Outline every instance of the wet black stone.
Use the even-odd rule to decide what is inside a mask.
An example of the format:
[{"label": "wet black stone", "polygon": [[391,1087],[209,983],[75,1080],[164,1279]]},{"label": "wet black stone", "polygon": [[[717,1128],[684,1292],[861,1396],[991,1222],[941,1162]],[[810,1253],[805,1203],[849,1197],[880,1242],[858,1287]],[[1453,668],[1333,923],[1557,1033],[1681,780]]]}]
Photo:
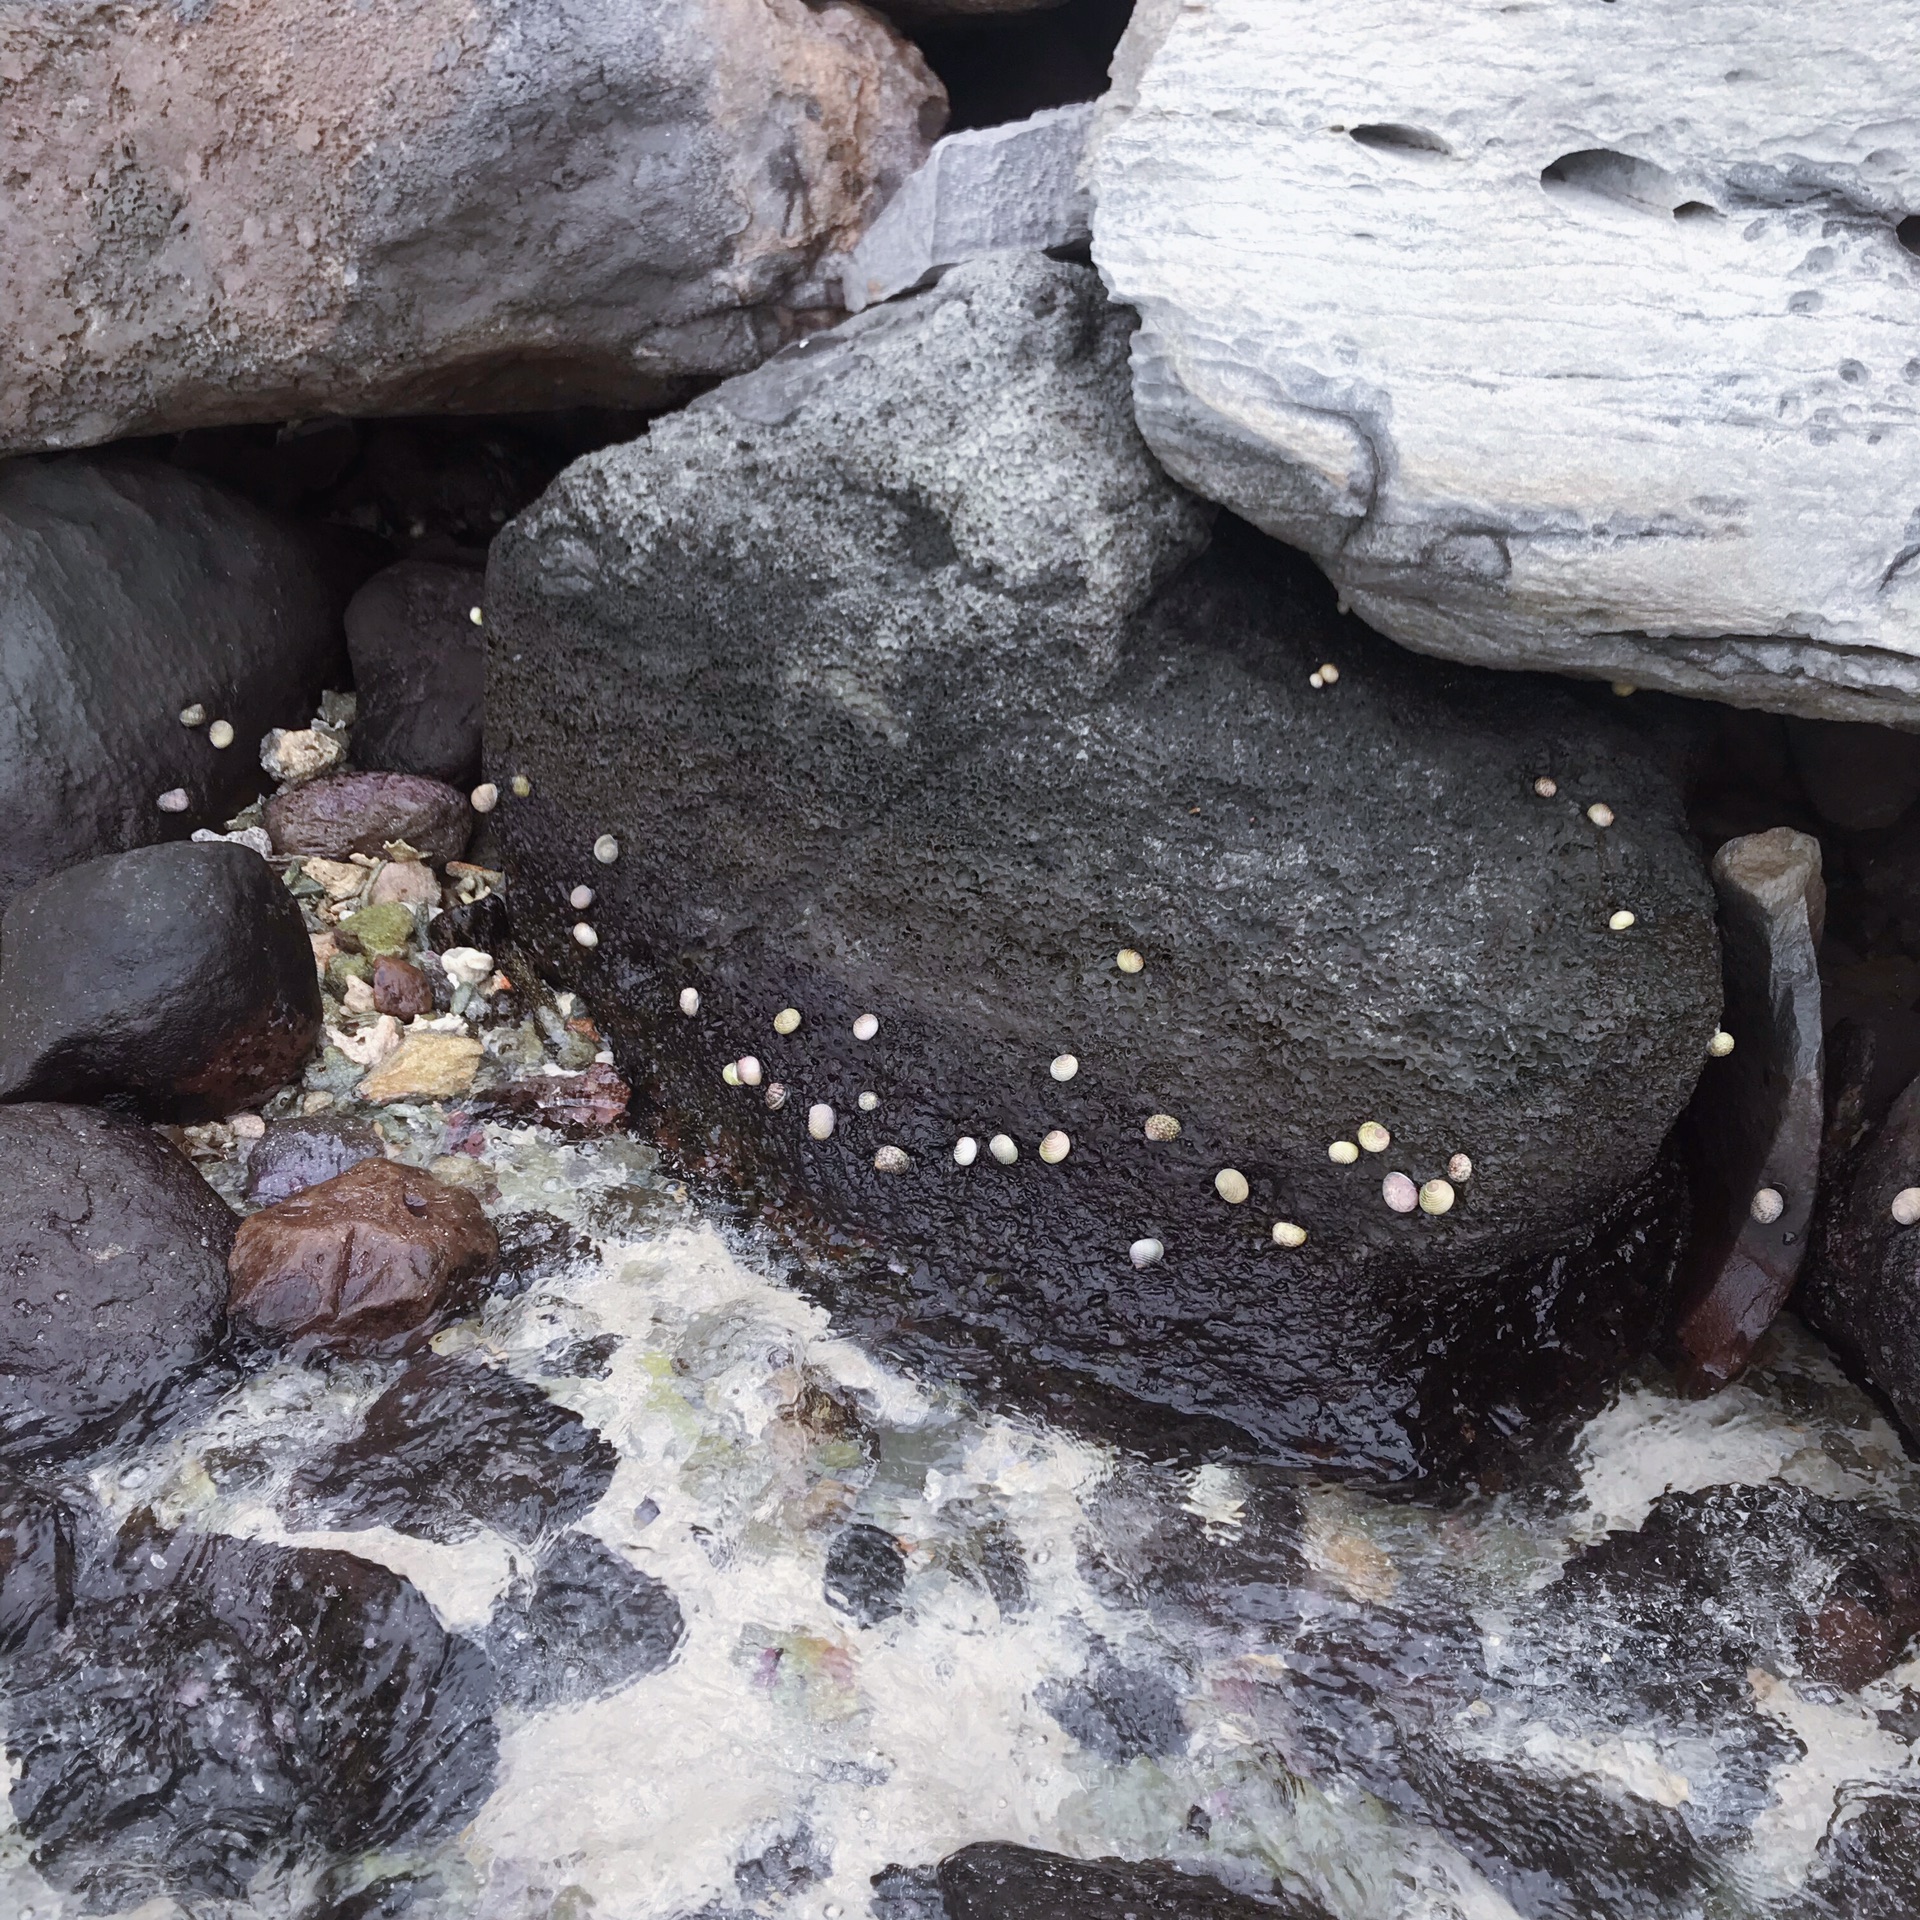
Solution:
[{"label": "wet black stone", "polygon": [[478,779],[485,685],[485,640],[469,612],[481,599],[484,576],[476,569],[410,559],[383,571],[363,585],[345,610],[345,631],[359,704],[352,740],[354,763],[365,768],[423,774],[467,789]]},{"label": "wet black stone", "polygon": [[871,1920],[949,1920],[941,1892],[937,1866],[907,1866],[895,1863],[888,1865],[872,1876],[873,1896],[870,1904]]},{"label": "wet black stone", "polygon": [[414,1361],[370,1409],[360,1434],[294,1477],[286,1502],[290,1518],[307,1529],[354,1529],[382,1525],[444,1543],[467,1539],[487,1527],[526,1545],[570,1525],[595,1505],[612,1479],[618,1455],[590,1426],[527,1382],[458,1357],[429,1355]]},{"label": "wet black stone", "polygon": [[169,843],[108,856],[63,871],[15,894],[0,925],[0,1098],[102,1102],[164,1120],[196,1121],[225,1116],[266,1096],[296,1076],[319,1034],[323,1007],[311,947],[297,906],[272,868],[252,849],[226,844]]},{"label": "wet black stone", "polygon": [[251,1150],[246,1165],[246,1194],[249,1199],[267,1206],[332,1178],[364,1160],[380,1157],[385,1149],[378,1128],[367,1119],[344,1115],[307,1117],[273,1121]]},{"label": "wet black stone", "polygon": [[599,1379],[608,1378],[613,1357],[623,1343],[622,1335],[605,1334],[585,1338],[555,1342],[541,1353],[539,1370],[548,1376]]},{"label": "wet black stone", "polygon": [[553,1276],[593,1256],[593,1242],[587,1235],[559,1217],[536,1209],[499,1214],[494,1220],[500,1251],[494,1276],[489,1283],[491,1290],[505,1299],[519,1296],[538,1280]]},{"label": "wet black stone", "polygon": [[543,1554],[532,1578],[516,1580],[495,1610],[483,1641],[501,1679],[503,1697],[521,1708],[536,1709],[601,1697],[667,1665],[684,1634],[684,1621],[677,1602],[664,1584],[632,1566],[624,1557],[591,1535],[566,1533]]},{"label": "wet black stone", "polygon": [[1791,1910],[1787,1920],[1912,1920],[1920,1911],[1920,1794],[1909,1789],[1862,1787],[1843,1794],[1800,1905]]},{"label": "wet black stone", "polygon": [[1118,1766],[1145,1755],[1164,1756],[1184,1752],[1189,1738],[1178,1692],[1164,1674],[1129,1667],[1110,1655],[1101,1655],[1074,1681],[1045,1681],[1036,1691],[1037,1702],[1081,1745]]},{"label": "wet black stone", "polygon": [[215,1536],[161,1535],[136,1524],[83,1572],[65,1631],[8,1668],[8,1745],[20,1770],[11,1798],[39,1870],[57,1886],[118,1907],[162,1894],[240,1897],[258,1869],[310,1850],[363,1853],[437,1837],[470,1818],[490,1788],[494,1768],[493,1675],[479,1650],[442,1630],[420,1594],[392,1572],[351,1556]]},{"label": "wet black stone", "polygon": [[73,1510],[53,1495],[9,1475],[0,1475],[0,1658],[38,1651],[66,1622],[74,1601],[79,1522]]},{"label": "wet black stone", "polygon": [[228,1286],[226,1258],[236,1225],[233,1214],[182,1154],[151,1129],[83,1107],[22,1103],[0,1107],[0,1452],[31,1451],[83,1442],[142,1399],[159,1394],[210,1351],[220,1331]]},{"label": "wet black stone", "polygon": [[509,915],[504,898],[499,893],[489,893],[474,901],[463,902],[447,909],[434,920],[428,932],[428,943],[434,952],[443,953],[457,947],[470,947],[492,954],[498,959],[511,938]]},{"label": "wet black stone", "polygon": [[735,1889],[742,1899],[760,1912],[792,1898],[795,1894],[827,1877],[832,1871],[831,1854],[804,1822],[751,1857],[737,1863],[734,1870]]},{"label": "wet black stone", "polygon": [[833,1542],[827,1556],[823,1592],[829,1603],[864,1627],[873,1627],[898,1614],[904,1605],[905,1563],[897,1542],[884,1529],[858,1522],[844,1530]]},{"label": "wet black stone", "polygon": [[417,1900],[424,1894],[438,1891],[443,1883],[431,1877],[404,1874],[384,1876],[352,1893],[322,1897],[301,1910],[297,1920],[396,1920],[413,1911]]},{"label": "wet black stone", "polygon": [[937,1878],[948,1920],[1327,1920],[1322,1907],[1301,1895],[1261,1895],[1233,1890],[1212,1878],[1159,1861],[1079,1860],[1007,1843],[979,1843],[962,1849],[940,1861]]}]

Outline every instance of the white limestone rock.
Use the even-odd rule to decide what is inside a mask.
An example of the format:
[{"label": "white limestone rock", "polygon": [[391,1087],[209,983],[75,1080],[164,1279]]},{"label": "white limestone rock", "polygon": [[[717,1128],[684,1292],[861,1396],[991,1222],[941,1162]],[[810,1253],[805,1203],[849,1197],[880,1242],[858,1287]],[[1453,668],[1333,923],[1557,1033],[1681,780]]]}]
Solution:
[{"label": "white limestone rock", "polygon": [[1141,311],[1133,373],[1141,428],[1174,477],[1316,555],[1357,613],[1408,646],[1489,665],[1549,668],[1817,717],[1920,727],[1920,265],[1918,219],[1920,11],[1839,0],[1813,8],[1718,0],[1676,6],[1503,7],[1471,0],[1140,0],[1094,140],[1094,255],[1114,295]]},{"label": "white limestone rock", "polygon": [[851,253],[842,271],[842,302],[852,313],[916,287],[941,268],[991,254],[1037,251],[1088,240],[1090,204],[1080,173],[1094,106],[1083,103],[1041,111],[1022,121],[950,135],[939,141]]}]

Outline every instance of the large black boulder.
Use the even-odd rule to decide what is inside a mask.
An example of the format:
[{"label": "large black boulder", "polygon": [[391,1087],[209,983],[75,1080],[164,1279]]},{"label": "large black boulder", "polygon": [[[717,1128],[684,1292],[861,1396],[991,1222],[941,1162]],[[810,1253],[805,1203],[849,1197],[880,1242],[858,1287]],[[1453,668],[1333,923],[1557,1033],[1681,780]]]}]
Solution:
[{"label": "large black boulder", "polygon": [[363,585],[345,610],[345,630],[359,704],[353,739],[354,759],[362,767],[425,775],[466,787],[477,777],[481,754],[485,680],[485,637],[470,611],[479,604],[483,583],[478,570],[423,560],[406,560],[384,570]]},{"label": "large black boulder", "polygon": [[174,842],[106,856],[53,876],[15,895],[0,923],[0,1099],[47,1099],[128,1105],[153,1118],[193,1121],[222,1116],[267,1096],[297,1075],[321,1029],[322,1005],[312,948],[296,904],[270,866],[253,850],[233,844]]},{"label": "large black boulder", "polygon": [[148,1128],[84,1108],[26,1103],[0,1107],[0,1300],[0,1450],[20,1452],[82,1439],[132,1401],[155,1392],[211,1349],[221,1324],[227,1292],[226,1256],[236,1225],[233,1214],[182,1154]]},{"label": "large black boulder", "polygon": [[[489,574],[489,777],[533,787],[493,815],[524,936],[545,968],[586,992],[623,1065],[686,1160],[776,1195],[801,1230],[852,1231],[889,1258],[836,1258],[821,1285],[852,1327],[902,1353],[968,1361],[983,1385],[1046,1391],[1072,1381],[1234,1423],[1275,1458],[1412,1473],[1564,1393],[1636,1335],[1669,1270],[1685,1204],[1652,1169],[1699,1073],[1721,1004],[1713,898],[1663,754],[1597,693],[1413,658],[1344,618],[1306,564],[1236,527],[1188,570],[1206,522],[1152,464],[1132,427],[1125,363],[1131,324],[1085,269],[1032,259],[977,263],[719,389],[635,443],[581,460],[495,543]],[[1450,1212],[1392,1211],[1386,1174],[1453,1183]],[[1328,1150],[1374,1121],[1390,1147],[1337,1165]],[[729,1085],[722,1068],[751,1054],[763,1075]],[[1216,1189],[1224,1169],[1245,1176],[1245,1205]],[[1129,1246],[1151,1238],[1165,1258],[1136,1268]],[[1037,1149],[1057,1129],[1071,1150],[1053,1165]],[[811,1137],[814,1106],[834,1109],[831,1138]],[[1305,1228],[1304,1247],[1275,1244],[1277,1221]]]},{"label": "large black boulder", "polygon": [[[320,690],[344,676],[340,614],[364,567],[335,547],[194,476],[141,456],[108,454],[0,463],[0,793],[0,906],[16,889],[82,860],[218,824],[261,789],[255,746],[269,727],[304,725]],[[236,730],[232,747],[215,749],[206,726],[185,728],[178,715],[195,704]],[[185,813],[161,812],[157,799],[178,788],[189,796]]]}]

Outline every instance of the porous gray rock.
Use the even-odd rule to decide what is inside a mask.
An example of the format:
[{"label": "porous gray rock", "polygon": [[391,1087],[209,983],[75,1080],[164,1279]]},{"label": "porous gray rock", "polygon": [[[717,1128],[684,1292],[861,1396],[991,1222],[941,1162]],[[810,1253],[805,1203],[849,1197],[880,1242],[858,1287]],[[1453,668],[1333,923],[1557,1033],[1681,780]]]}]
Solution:
[{"label": "porous gray rock", "polygon": [[1542,667],[1815,717],[1920,727],[1920,419],[1909,321],[1920,287],[1910,214],[1920,202],[1920,151],[1885,135],[1911,111],[1905,71],[1916,28],[1860,1],[1810,10],[1708,0],[1685,17],[1623,5],[1559,11],[1378,0],[1333,9],[1299,0],[1142,1],[1121,47],[1096,143],[1094,255],[1115,296],[1140,310],[1134,386],[1143,433],[1176,478],[1313,553],[1360,616],[1408,646],[1485,665]]},{"label": "porous gray rock", "polygon": [[[339,614],[365,568],[261,510],[201,480],[146,458],[117,454],[90,459],[18,460],[0,465],[0,751],[0,908],[16,889],[81,861],[218,824],[261,789],[253,745],[271,725],[302,725],[322,689],[345,674]],[[177,716],[195,705],[235,727],[235,745],[216,750],[207,725],[185,728]],[[161,812],[159,797],[178,788],[188,796],[184,813]]]},{"label": "porous gray rock", "polygon": [[1726,1001],[1724,1019],[1736,1049],[1710,1064],[1688,1116],[1687,1137],[1694,1189],[1694,1221],[1678,1335],[1691,1372],[1702,1385],[1721,1386],[1743,1371],[1753,1347],[1789,1298],[1804,1257],[1818,1189],[1823,1122],[1824,1046],[1818,951],[1826,919],[1820,843],[1792,829],[1779,828],[1729,841],[1717,851],[1711,868],[1720,906]]},{"label": "porous gray rock", "polygon": [[353,760],[364,768],[423,775],[467,788],[476,778],[480,759],[484,701],[485,640],[472,616],[483,584],[477,570],[442,563],[408,560],[382,571],[361,588],[345,610],[345,629],[358,703],[352,738]]},{"label": "porous gray rock", "polygon": [[0,22],[0,173],[10,180],[6,258],[0,261],[0,451],[27,450],[248,420],[537,408],[589,401],[654,405],[696,380],[749,367],[793,331],[796,311],[832,305],[818,262],[849,247],[942,128],[945,96],[913,47],[864,8],[837,0],[507,0],[476,13],[461,0],[427,0],[397,16],[327,0],[85,15],[34,0]]},{"label": "porous gray rock", "polygon": [[[1177,580],[1207,522],[1146,456],[1126,406],[1127,321],[1084,268],[1030,258],[969,264],[574,467],[497,541],[489,574],[489,767],[529,772],[533,797],[494,815],[522,936],[553,975],[584,989],[636,1090],[692,1163],[746,1178],[894,1255],[816,1275],[850,1325],[1014,1391],[1102,1391],[1233,1421],[1278,1457],[1409,1473],[1459,1448],[1505,1391],[1532,1405],[1587,1379],[1594,1316],[1625,1332],[1670,1261],[1675,1219],[1652,1165],[1699,1072],[1721,995],[1710,891],[1662,758],[1599,697],[1421,662],[1338,617],[1306,564],[1240,528]],[[1474,1161],[1445,1216],[1382,1205],[1383,1173],[1442,1179],[1458,1153]],[[596,948],[576,944],[565,894],[605,832],[622,853],[594,875]],[[1391,1151],[1337,1166],[1328,1149],[1372,1119],[1391,1130]],[[721,1072],[749,1052],[786,1101]],[[1226,1205],[1214,1184],[1222,1168],[1244,1173],[1252,1202]],[[1136,1270],[1127,1248],[1150,1233],[1167,1257]],[[1305,1225],[1304,1248],[1275,1245],[1278,1219]],[[1004,1131],[1020,1154],[1005,1166],[983,1144]],[[1153,1114],[1179,1120],[1177,1140],[1148,1137]],[[1619,818],[1603,831],[1582,810],[1604,799]],[[1054,1165],[1037,1148],[1056,1129],[1070,1142]],[[905,1149],[905,1173],[875,1167],[885,1146]]]},{"label": "porous gray rock", "polygon": [[226,1293],[226,1253],[236,1225],[231,1211],[176,1149],[148,1128],[84,1108],[24,1102],[0,1108],[0,1275],[9,1309],[0,1320],[0,1446],[12,1452],[62,1445],[83,1437],[141,1396],[153,1392],[208,1351],[219,1329]]},{"label": "porous gray rock", "polygon": [[297,1076],[321,1030],[322,1000],[311,948],[298,908],[273,869],[250,847],[176,842],[110,855],[64,871],[17,894],[0,920],[0,1099],[102,1102],[168,1121],[217,1119],[266,1097]]}]

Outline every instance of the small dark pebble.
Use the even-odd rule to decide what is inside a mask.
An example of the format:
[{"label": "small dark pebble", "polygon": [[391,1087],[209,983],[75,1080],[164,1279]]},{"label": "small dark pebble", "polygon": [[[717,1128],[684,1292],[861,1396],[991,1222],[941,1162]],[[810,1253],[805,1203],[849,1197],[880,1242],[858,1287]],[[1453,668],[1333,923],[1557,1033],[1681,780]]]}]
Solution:
[{"label": "small dark pebble", "polygon": [[371,985],[376,1011],[404,1021],[432,1013],[434,1009],[434,986],[423,970],[397,955],[385,954],[375,958]]}]

